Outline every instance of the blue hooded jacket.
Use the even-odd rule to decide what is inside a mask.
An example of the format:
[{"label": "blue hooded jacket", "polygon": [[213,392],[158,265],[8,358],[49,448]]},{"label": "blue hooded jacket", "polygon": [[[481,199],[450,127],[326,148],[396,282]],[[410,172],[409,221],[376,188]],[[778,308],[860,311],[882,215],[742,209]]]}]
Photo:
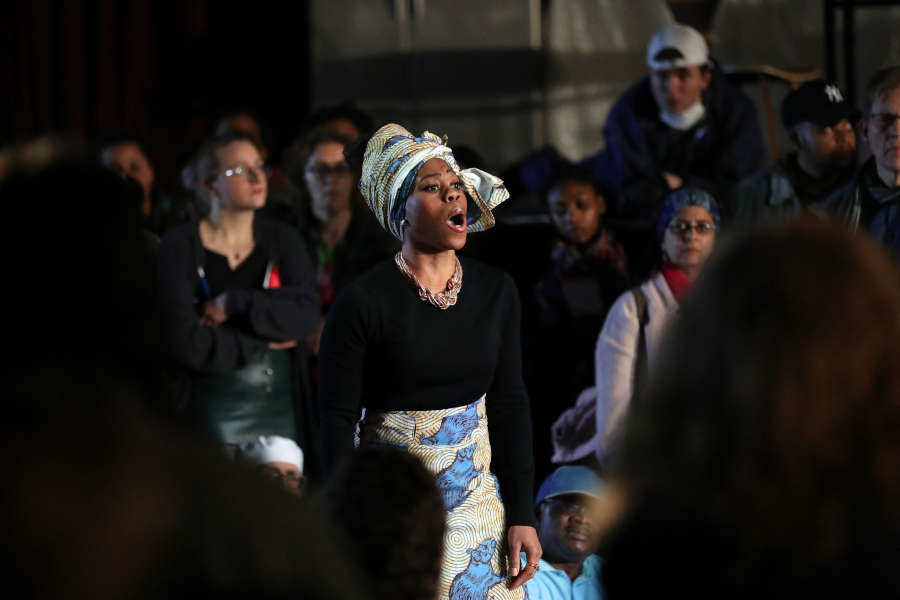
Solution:
[{"label": "blue hooded jacket", "polygon": [[644,78],[623,94],[610,111],[605,126],[606,149],[582,162],[598,177],[605,176],[618,185],[618,215],[653,225],[663,198],[669,190],[662,173],[669,172],[681,177],[684,185],[703,188],[716,198],[725,198],[739,180],[757,171],[764,162],[764,146],[756,111],[748,97],[727,82],[720,70],[713,68],[710,86],[702,93],[706,114],[700,122],[686,131],[674,130],[660,119],[658,106],[652,94],[649,77]]}]

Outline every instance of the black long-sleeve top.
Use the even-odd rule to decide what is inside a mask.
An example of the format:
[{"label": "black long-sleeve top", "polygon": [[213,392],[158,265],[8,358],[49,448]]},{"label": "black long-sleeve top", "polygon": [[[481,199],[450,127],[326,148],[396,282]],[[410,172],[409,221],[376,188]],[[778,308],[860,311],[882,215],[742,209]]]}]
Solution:
[{"label": "black long-sleeve top", "polygon": [[497,475],[509,525],[533,525],[533,481],[534,473],[529,406],[521,371],[520,304],[515,284],[507,274],[462,256],[463,279],[456,305],[443,311],[423,301],[392,260],[381,263],[356,280],[341,293],[329,312],[320,346],[319,365],[320,393],[325,431],[325,455],[330,471],[352,448],[354,428],[362,407],[375,410],[439,410],[466,405],[486,394],[486,407],[492,452],[492,471]]},{"label": "black long-sleeve top", "polygon": [[207,298],[198,268],[208,264],[210,253],[203,248],[197,223],[188,223],[172,229],[162,238],[158,256],[159,292],[165,337],[172,354],[179,363],[193,371],[209,373],[223,373],[242,366],[265,351],[269,341],[301,340],[317,328],[319,316],[318,298],[315,283],[315,273],[300,237],[292,228],[258,216],[254,218],[255,247],[252,257],[277,267],[282,287],[275,289],[262,289],[262,280],[255,289],[246,288],[210,289],[210,297],[227,290],[226,322],[216,327],[202,326],[198,318],[198,305]]}]

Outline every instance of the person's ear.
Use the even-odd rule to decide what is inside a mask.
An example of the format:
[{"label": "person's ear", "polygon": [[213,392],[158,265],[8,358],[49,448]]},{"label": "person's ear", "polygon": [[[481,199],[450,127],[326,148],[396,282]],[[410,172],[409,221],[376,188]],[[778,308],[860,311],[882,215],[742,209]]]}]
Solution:
[{"label": "person's ear", "polygon": [[705,90],[710,85],[712,74],[711,68],[701,68],[700,74],[701,78],[701,84],[700,89]]},{"label": "person's ear", "polygon": [[604,195],[599,193],[595,193],[595,197],[597,205],[597,210],[599,215],[605,215],[607,211],[607,205],[606,200]]},{"label": "person's ear", "polygon": [[789,138],[794,145],[798,150],[806,150],[806,145],[802,137],[798,133],[796,127],[789,130]]},{"label": "person's ear", "polygon": [[868,147],[869,143],[869,119],[864,116],[859,119],[859,130],[861,138]]}]

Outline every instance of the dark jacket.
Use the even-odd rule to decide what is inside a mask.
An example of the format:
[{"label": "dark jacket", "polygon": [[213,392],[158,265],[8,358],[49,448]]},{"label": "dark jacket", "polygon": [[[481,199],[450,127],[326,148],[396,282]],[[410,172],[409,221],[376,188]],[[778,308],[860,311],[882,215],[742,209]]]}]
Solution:
[{"label": "dark jacket", "polygon": [[165,338],[172,354],[178,363],[192,371],[206,373],[224,373],[242,366],[265,351],[269,341],[301,340],[317,329],[319,318],[319,310],[315,284],[315,274],[299,234],[289,227],[256,215],[254,222],[254,234],[257,245],[268,253],[270,261],[278,267],[282,286],[278,289],[228,289],[228,316],[243,315],[241,321],[248,324],[248,329],[238,329],[227,322],[214,328],[200,325],[196,305],[202,286],[198,270],[204,263],[204,251],[196,222],[183,224],[172,229],[162,239],[158,255],[159,293]]},{"label": "dark jacket", "polygon": [[843,222],[853,231],[864,230],[896,258],[900,261],[900,188],[889,188],[879,179],[874,159],[870,158],[862,167],[850,182],[836,191],[819,203],[814,204],[812,208],[818,212],[834,217]]},{"label": "dark jacket", "polygon": [[605,124],[606,150],[584,162],[598,175],[605,174],[619,185],[619,215],[652,224],[668,188],[662,173],[669,172],[681,177],[685,185],[704,188],[718,199],[725,198],[735,183],[760,168],[764,158],[763,142],[755,108],[746,96],[728,83],[719,70],[713,68],[711,84],[702,96],[706,114],[700,122],[688,130],[678,131],[665,124],[659,117],[659,108],[652,94],[648,76],[626,91],[613,107]]},{"label": "dark jacket", "polygon": [[[334,249],[331,257],[330,292],[322,289],[322,280],[319,281],[319,294],[324,313],[334,300],[334,295],[338,294],[355,278],[378,263],[393,256],[400,248],[400,242],[380,227],[374,215],[364,206],[354,206],[351,219],[343,238]],[[319,224],[311,215],[305,220],[301,229],[308,253],[317,268],[321,270],[327,259],[324,255]],[[331,298],[325,297],[330,294]]]},{"label": "dark jacket", "polygon": [[847,184],[853,176],[853,169],[831,171],[823,177],[817,178],[808,174],[799,166],[796,153],[791,153],[780,160],[771,168],[757,173],[741,181],[734,189],[728,211],[732,223],[737,226],[747,226],[758,223],[787,220],[800,216],[808,212],[808,207],[823,200],[837,189]]}]

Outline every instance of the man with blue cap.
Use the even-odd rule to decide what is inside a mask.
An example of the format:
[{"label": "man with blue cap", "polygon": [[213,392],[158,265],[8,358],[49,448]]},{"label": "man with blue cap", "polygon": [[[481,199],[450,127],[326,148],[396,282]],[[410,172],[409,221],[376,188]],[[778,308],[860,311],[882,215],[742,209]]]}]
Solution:
[{"label": "man with blue cap", "polygon": [[529,600],[600,600],[603,596],[599,576],[600,558],[594,553],[598,547],[602,531],[599,517],[601,482],[595,473],[587,467],[566,465],[558,468],[546,478],[540,487],[536,497],[537,529],[544,554],[539,563],[539,570],[526,585]]}]

